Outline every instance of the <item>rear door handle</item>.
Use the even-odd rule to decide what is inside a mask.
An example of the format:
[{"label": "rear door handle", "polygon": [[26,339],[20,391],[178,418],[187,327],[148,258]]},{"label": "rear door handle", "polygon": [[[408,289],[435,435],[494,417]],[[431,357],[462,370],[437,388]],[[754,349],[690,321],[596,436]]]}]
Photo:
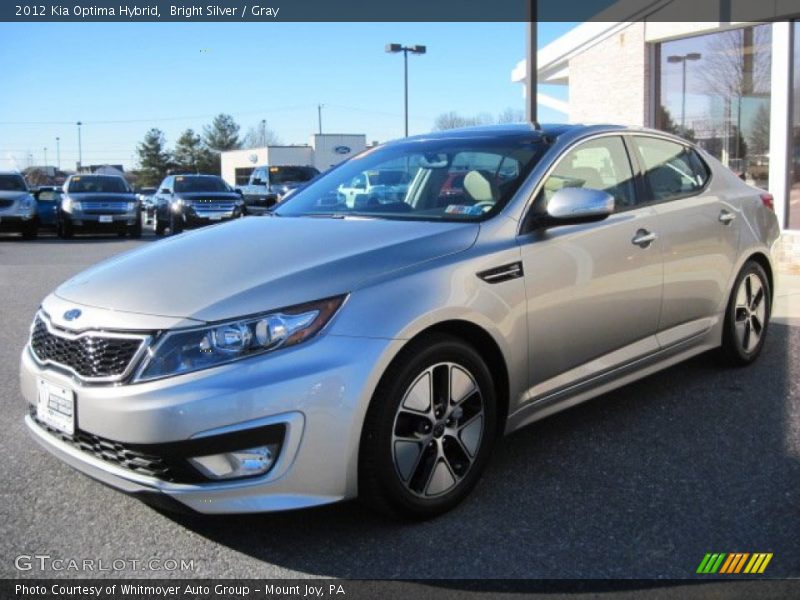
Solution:
[{"label": "rear door handle", "polygon": [[723,209],[720,213],[718,218],[721,223],[728,225],[736,219],[736,215],[732,213],[727,210]]},{"label": "rear door handle", "polygon": [[647,248],[650,244],[656,240],[658,236],[655,233],[647,231],[646,229],[639,229],[636,234],[631,241],[634,245],[637,245],[643,248]]}]

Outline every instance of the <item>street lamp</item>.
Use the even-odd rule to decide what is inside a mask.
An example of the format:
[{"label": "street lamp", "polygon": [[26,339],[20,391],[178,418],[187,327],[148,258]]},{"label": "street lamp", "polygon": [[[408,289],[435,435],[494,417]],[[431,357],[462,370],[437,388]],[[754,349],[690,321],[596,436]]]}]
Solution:
[{"label": "street lamp", "polygon": [[60,137],[55,138],[57,150],[57,169],[60,170]]},{"label": "street lamp", "polygon": [[696,61],[701,59],[701,54],[695,52],[682,55],[671,55],[667,57],[667,62],[674,64],[680,63],[682,66],[682,92],[681,115],[681,131],[682,135],[685,134],[685,115],[686,93],[686,69],[687,61]]},{"label": "street lamp", "polygon": [[47,167],[47,162],[48,164],[47,157],[47,147],[45,147],[43,148],[44,154],[44,164],[45,170]]},{"label": "street lamp", "polygon": [[82,166],[82,155],[81,132],[81,128],[82,122],[78,120],[77,124],[78,132],[78,147],[79,152],[78,167],[78,172],[81,172]]},{"label": "street lamp", "polygon": [[400,44],[392,43],[385,46],[385,51],[388,53],[396,53],[403,52],[404,56],[404,90],[405,122],[405,136],[408,137],[408,53],[417,54],[421,55],[426,53],[426,46],[422,45],[407,46],[403,46]]}]

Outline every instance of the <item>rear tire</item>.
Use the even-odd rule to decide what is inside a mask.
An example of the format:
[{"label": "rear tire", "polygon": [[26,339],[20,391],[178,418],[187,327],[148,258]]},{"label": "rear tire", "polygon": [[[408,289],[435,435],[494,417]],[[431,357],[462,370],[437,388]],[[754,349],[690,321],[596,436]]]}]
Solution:
[{"label": "rear tire", "polygon": [[497,404],[491,373],[476,350],[458,338],[449,335],[435,334],[411,342],[387,369],[370,404],[362,432],[359,460],[359,499],[376,511],[393,516],[415,519],[431,518],[449,511],[467,497],[477,483],[490,456],[496,435]]},{"label": "rear tire", "polygon": [[751,364],[761,353],[766,337],[771,311],[772,298],[768,278],[763,268],[756,262],[750,259],[742,268],[734,283],[726,310],[721,355],[728,364],[735,366],[745,366]]}]

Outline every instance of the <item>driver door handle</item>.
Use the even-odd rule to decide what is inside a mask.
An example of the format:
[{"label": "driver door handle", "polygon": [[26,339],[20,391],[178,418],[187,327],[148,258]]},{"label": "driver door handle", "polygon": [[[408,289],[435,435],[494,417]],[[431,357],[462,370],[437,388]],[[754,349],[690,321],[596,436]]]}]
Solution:
[{"label": "driver door handle", "polygon": [[656,240],[658,236],[655,233],[647,231],[646,229],[639,229],[636,234],[631,241],[635,245],[645,248],[649,247],[650,244]]},{"label": "driver door handle", "polygon": [[736,218],[736,215],[732,213],[725,209],[723,209],[720,213],[718,218],[721,223],[728,225]]}]

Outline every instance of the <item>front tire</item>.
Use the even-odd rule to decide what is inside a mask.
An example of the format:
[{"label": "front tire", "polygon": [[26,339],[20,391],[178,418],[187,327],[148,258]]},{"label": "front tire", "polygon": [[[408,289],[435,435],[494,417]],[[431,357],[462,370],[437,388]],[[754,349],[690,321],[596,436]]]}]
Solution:
[{"label": "front tire", "polygon": [[182,219],[173,212],[170,212],[170,224],[169,226],[171,235],[176,235],[182,233],[184,229]]},{"label": "front tire", "polygon": [[57,227],[57,236],[62,239],[71,239],[74,234],[74,229],[71,221],[67,218],[59,219]]},{"label": "front tire", "polygon": [[142,237],[143,228],[141,215],[136,221],[135,225],[128,226],[127,232],[130,237],[134,239],[138,239]]},{"label": "front tire", "polygon": [[767,332],[771,309],[772,298],[768,278],[763,268],[756,262],[751,260],[745,263],[734,284],[726,311],[721,352],[724,359],[730,364],[736,366],[744,366],[754,362],[762,351]]},{"label": "front tire", "polygon": [[38,234],[38,223],[36,219],[32,219],[31,221],[24,226],[21,232],[22,238],[28,240],[37,238]]},{"label": "front tire", "polygon": [[484,361],[474,348],[453,336],[437,334],[412,342],[394,361],[383,377],[369,407],[362,434],[359,462],[359,495],[361,500],[377,511],[394,516],[423,519],[443,514],[465,499],[477,483],[490,455],[496,436],[497,402],[492,377]]}]

